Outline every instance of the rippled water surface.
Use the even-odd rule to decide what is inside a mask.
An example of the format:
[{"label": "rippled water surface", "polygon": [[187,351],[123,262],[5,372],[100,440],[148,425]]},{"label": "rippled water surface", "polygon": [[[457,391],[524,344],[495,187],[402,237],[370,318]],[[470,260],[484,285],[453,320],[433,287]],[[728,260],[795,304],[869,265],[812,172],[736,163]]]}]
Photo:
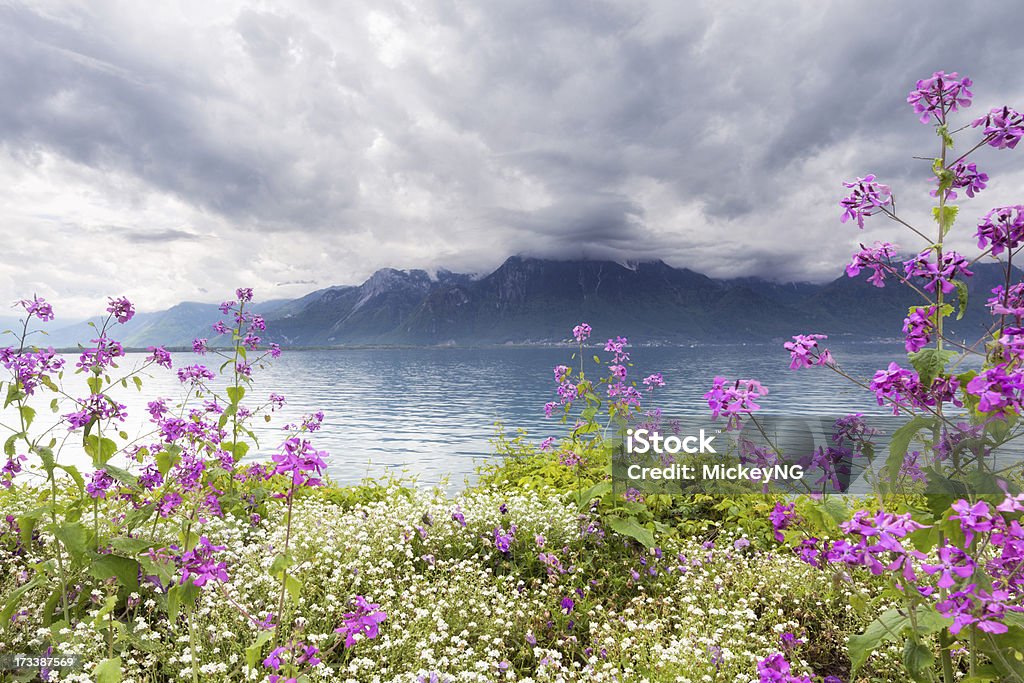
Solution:
[{"label": "rippled water surface", "polygon": [[[553,365],[571,362],[572,349],[515,347],[469,349],[441,348],[296,351],[284,354],[273,366],[257,374],[257,383],[246,402],[265,399],[272,390],[286,395],[288,403],[270,424],[259,423],[260,452],[267,455],[280,440],[280,426],[318,409],[326,413],[323,429],[314,435],[317,447],[329,451],[330,476],[343,484],[388,473],[415,475],[421,483],[436,483],[446,478],[454,488],[462,485],[480,460],[491,457],[495,421],[502,421],[509,431],[524,427],[533,440],[560,434],[560,423],[544,418],[543,405],[554,396]],[[752,346],[632,348],[634,378],[661,371],[668,383],[653,402],[668,414],[707,414],[702,398],[715,376],[760,379],[771,391],[761,403],[765,411],[793,414],[879,411],[872,395],[826,369],[817,367],[794,372],[788,369],[788,354],[778,346]],[[118,395],[132,416],[125,428],[135,435],[145,427],[145,402],[155,396],[178,400],[183,392],[172,371],[151,371],[140,394],[131,384]],[[832,347],[837,359],[848,374],[863,380],[893,360],[906,359],[901,345],[876,343]],[[216,359],[176,353],[175,366],[198,361],[215,365]],[[121,369],[142,361],[143,355],[129,355]],[[65,380],[72,393],[82,377],[70,375]],[[75,462],[84,457],[69,448],[62,457]],[[44,405],[39,407],[39,426],[49,417]],[[589,360],[599,349],[584,353]]]}]

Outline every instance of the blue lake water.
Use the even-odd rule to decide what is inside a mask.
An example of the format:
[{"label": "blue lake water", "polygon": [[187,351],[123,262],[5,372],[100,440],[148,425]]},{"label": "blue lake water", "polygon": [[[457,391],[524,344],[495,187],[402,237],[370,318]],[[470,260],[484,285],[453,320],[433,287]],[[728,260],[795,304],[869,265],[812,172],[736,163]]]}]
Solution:
[{"label": "blue lake water", "polygon": [[[414,476],[424,485],[447,480],[452,488],[460,488],[479,462],[491,456],[495,421],[502,421],[509,432],[523,427],[535,441],[564,433],[565,426],[544,417],[543,405],[554,397],[553,367],[560,363],[571,364],[572,348],[506,347],[478,348],[355,349],[287,352],[267,369],[258,372],[250,398],[264,399],[272,390],[285,395],[288,403],[269,425],[259,421],[260,452],[268,455],[281,440],[280,426],[319,409],[326,414],[322,429],[312,436],[317,447],[329,451],[329,476],[338,483],[353,483],[365,477],[390,473]],[[667,383],[650,405],[675,415],[705,415],[709,412],[702,398],[716,376],[759,379],[771,392],[761,403],[765,411],[794,415],[881,411],[872,395],[822,366],[792,372],[788,367],[789,356],[779,345],[630,348],[635,365],[629,372],[637,381],[648,373],[662,372]],[[832,351],[845,371],[864,381],[893,360],[905,363],[905,352],[899,343],[833,344]],[[124,427],[133,434],[146,427],[145,403],[156,396],[179,401],[183,391],[173,372],[154,369],[140,394],[131,384],[116,397],[128,406],[131,417]],[[175,367],[198,361],[215,368],[217,359],[175,353]],[[121,365],[123,370],[142,360],[143,354],[130,354]],[[68,373],[65,382],[72,394],[82,378]],[[82,459],[72,447],[62,456],[66,462]],[[593,354],[606,356],[600,348],[584,350],[589,368]],[[43,425],[49,414],[43,403],[36,423]]]}]

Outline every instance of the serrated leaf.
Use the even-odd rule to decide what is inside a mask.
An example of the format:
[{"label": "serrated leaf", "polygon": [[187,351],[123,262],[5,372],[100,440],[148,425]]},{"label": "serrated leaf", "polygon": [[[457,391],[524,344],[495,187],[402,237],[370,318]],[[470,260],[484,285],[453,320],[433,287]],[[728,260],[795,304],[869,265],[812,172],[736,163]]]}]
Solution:
[{"label": "serrated leaf", "polygon": [[616,516],[612,516],[608,518],[608,526],[618,534],[628,536],[638,541],[648,548],[653,547],[655,543],[654,537],[652,532],[639,524],[634,518],[625,518]]},{"label": "serrated leaf", "polygon": [[134,559],[113,554],[99,554],[92,559],[89,569],[91,576],[101,580],[116,577],[122,586],[131,591],[137,591],[139,587],[138,577],[139,563]]},{"label": "serrated leaf", "polygon": [[957,354],[948,350],[940,350],[933,348],[927,348],[916,352],[908,353],[908,359],[918,373],[921,386],[930,387],[935,378],[944,372],[946,366]]},{"label": "serrated leaf", "polygon": [[245,649],[246,664],[249,669],[255,669],[260,657],[262,648],[273,636],[274,632],[270,629],[259,633],[254,642]]},{"label": "serrated leaf", "polygon": [[851,636],[848,641],[848,649],[851,662],[851,680],[863,665],[869,655],[883,643],[896,639],[900,634],[910,623],[909,617],[895,609],[889,609],[869,624],[862,634]]},{"label": "serrated leaf", "polygon": [[298,604],[301,595],[302,583],[293,575],[290,574],[286,576],[285,582],[285,586],[293,603]]},{"label": "serrated leaf", "polygon": [[900,471],[902,467],[910,444],[914,437],[920,430],[933,427],[935,423],[935,418],[930,416],[916,416],[892,433],[889,443],[889,454],[885,465],[889,480],[894,485],[898,480]]},{"label": "serrated leaf", "polygon": [[958,320],[962,319],[967,309],[969,294],[968,285],[962,280],[953,280],[953,284],[956,287],[958,299],[958,310],[956,319]]},{"label": "serrated leaf", "polygon": [[122,679],[122,661],[120,657],[113,657],[115,658],[106,659],[100,662],[95,668],[93,672],[95,677],[96,683],[121,683]]}]

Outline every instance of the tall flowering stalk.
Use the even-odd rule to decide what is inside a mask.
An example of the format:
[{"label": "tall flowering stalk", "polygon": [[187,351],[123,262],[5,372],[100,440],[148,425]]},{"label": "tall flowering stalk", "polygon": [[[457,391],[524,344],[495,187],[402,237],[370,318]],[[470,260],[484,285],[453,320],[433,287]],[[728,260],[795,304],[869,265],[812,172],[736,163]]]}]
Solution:
[{"label": "tall flowering stalk", "polygon": [[[1017,480],[989,464],[994,450],[1016,436],[1024,406],[1024,370],[1023,285],[1012,283],[1014,255],[1024,243],[1024,210],[1018,206],[996,207],[980,218],[975,235],[982,253],[971,261],[946,245],[960,210],[951,203],[960,188],[972,199],[989,186],[989,176],[966,158],[983,147],[1012,150],[1024,133],[1024,117],[1009,107],[999,108],[953,131],[950,116],[971,106],[973,82],[956,73],[940,72],[918,82],[906,99],[923,123],[934,125],[940,145],[932,164],[935,231],[919,230],[897,213],[894,193],[871,175],[844,184],[852,192],[841,201],[841,222],[854,221],[863,229],[864,218],[880,214],[910,230],[928,245],[900,264],[894,244],[880,242],[855,254],[846,274],[853,277],[867,268],[871,285],[885,287],[888,277],[916,292],[921,302],[910,308],[902,326],[910,369],[893,362],[867,382],[852,379],[875,394],[878,404],[911,418],[891,436],[888,458],[876,484],[876,510],[860,510],[837,526],[843,537],[828,544],[818,538],[793,505],[777,506],[771,517],[776,540],[792,545],[799,558],[816,567],[855,567],[890,577],[900,608],[886,612],[862,635],[849,641],[854,674],[871,651],[887,640],[903,640],[906,671],[914,681],[936,680],[936,673],[947,683],[966,673],[971,680],[1024,680],[1020,644],[1024,638],[1024,589],[1020,571],[1024,566],[1024,536],[1019,523],[1024,507]],[[997,319],[985,339],[984,352],[947,338],[945,319],[954,314],[961,318],[968,303],[967,279],[973,276],[972,265],[984,256],[1000,257],[1004,253],[1005,284],[993,290],[988,306]],[[847,376],[831,356],[813,352],[822,335],[799,335],[786,345],[794,369],[820,364]],[[980,128],[982,138],[960,156],[954,156],[954,135]],[[975,354],[983,361],[981,371],[956,372],[953,360]],[[765,660],[759,668],[762,678],[788,675],[781,663]],[[928,504],[923,507],[904,497],[905,492],[925,492]],[[966,672],[953,657],[956,649],[966,651]],[[924,444],[922,450],[909,450],[915,440]]]}]

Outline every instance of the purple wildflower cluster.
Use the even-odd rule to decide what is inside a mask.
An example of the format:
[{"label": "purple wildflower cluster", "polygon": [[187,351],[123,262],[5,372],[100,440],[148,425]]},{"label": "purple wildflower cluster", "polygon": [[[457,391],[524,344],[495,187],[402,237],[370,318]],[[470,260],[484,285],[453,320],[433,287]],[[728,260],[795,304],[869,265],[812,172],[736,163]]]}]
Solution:
[{"label": "purple wildflower cluster", "polygon": [[327,455],[326,451],[317,451],[309,441],[295,437],[285,440],[282,448],[282,452],[274,454],[271,458],[276,465],[274,474],[290,476],[291,482],[291,493],[303,486],[314,487],[323,484],[319,478],[327,467],[323,459]]},{"label": "purple wildflower cluster", "polygon": [[[965,189],[966,193],[969,198],[975,197],[977,193],[986,188],[989,177],[985,172],[979,172],[975,163],[969,163],[961,159],[948,168],[948,188],[945,192],[944,200],[955,200],[958,196],[955,189]],[[929,193],[934,197],[938,197],[939,187]],[[932,181],[940,181],[936,176]]]},{"label": "purple wildflower cluster", "polygon": [[751,379],[731,381],[724,377],[715,377],[711,390],[705,393],[703,397],[707,402],[714,419],[724,415],[727,419],[729,429],[739,427],[741,415],[748,415],[760,409],[760,405],[756,401],[770,391],[756,380]]},{"label": "purple wildflower cluster", "polygon": [[939,124],[945,124],[947,114],[956,112],[961,108],[967,108],[971,106],[973,94],[969,89],[973,82],[967,77],[961,78],[957,72],[947,74],[943,71],[937,71],[929,78],[917,81],[915,90],[911,91],[906,100],[912,106],[915,113],[920,115],[920,122],[925,123],[933,121]]},{"label": "purple wildflower cluster", "polygon": [[13,455],[8,457],[2,468],[0,468],[0,486],[7,488],[11,488],[14,477],[23,470],[22,463],[27,462],[27,456],[23,455]]},{"label": "purple wildflower cluster", "polygon": [[897,246],[888,242],[876,241],[872,247],[867,247],[861,244],[861,250],[853,255],[852,261],[845,269],[848,277],[856,277],[865,268],[872,271],[872,275],[868,277],[867,281],[876,287],[883,288],[886,274],[895,272],[892,262],[897,253]]},{"label": "purple wildflower cluster", "polygon": [[85,399],[80,399],[76,402],[80,410],[63,415],[70,426],[68,430],[72,431],[83,428],[93,422],[116,419],[123,422],[127,417],[126,406],[115,401],[105,394],[93,394]]},{"label": "purple wildflower cluster", "polygon": [[955,290],[954,279],[957,273],[967,277],[974,275],[968,268],[969,263],[966,258],[954,251],[943,252],[940,262],[933,261],[934,250],[928,249],[921,252],[914,258],[904,262],[904,269],[907,277],[919,277],[925,279],[924,289],[935,293],[937,284],[943,293],[947,294]]},{"label": "purple wildflower cluster", "polygon": [[991,109],[988,114],[973,121],[971,125],[976,128],[983,125],[983,134],[988,145],[997,149],[1013,149],[1024,135],[1024,115],[1009,107],[1004,106]]},{"label": "purple wildflower cluster", "polygon": [[862,178],[858,178],[854,181],[844,183],[845,187],[853,191],[839,202],[844,211],[841,217],[841,222],[845,223],[849,220],[855,220],[860,228],[864,228],[864,218],[875,214],[885,206],[892,203],[892,196],[889,186],[879,183],[873,173]]},{"label": "purple wildflower cluster", "polygon": [[353,611],[343,614],[343,625],[334,631],[345,637],[344,646],[350,648],[356,645],[360,639],[374,639],[378,636],[380,626],[387,618],[387,613],[380,609],[380,604],[368,602],[364,596],[356,596],[353,600]]},{"label": "purple wildflower cluster", "polygon": [[31,396],[40,384],[52,383],[50,376],[59,372],[64,367],[64,360],[57,355],[53,348],[42,350],[31,350],[19,352],[12,347],[0,348],[0,361],[9,372],[25,394]]},{"label": "purple wildflower cluster", "polygon": [[183,585],[187,583],[200,587],[212,580],[226,583],[229,579],[226,570],[228,564],[224,561],[218,561],[215,557],[215,553],[225,550],[225,546],[213,545],[206,536],[202,536],[195,547],[183,553],[179,559],[182,574],[179,582]]},{"label": "purple wildflower cluster", "polygon": [[819,349],[818,340],[826,340],[828,335],[818,334],[810,334],[808,335],[795,335],[792,342],[787,342],[782,346],[791,353],[791,360],[790,369],[794,370],[815,365],[828,365],[834,361],[828,349]]},{"label": "purple wildflower cluster", "polygon": [[991,244],[991,254],[997,256],[1005,250],[1014,251],[1024,242],[1024,206],[1017,205],[994,208],[986,213],[980,221],[977,228],[978,247],[982,249]]},{"label": "purple wildflower cluster", "polygon": [[931,335],[936,328],[936,306],[921,306],[913,308],[908,317],[904,319],[903,330],[905,338],[905,347],[908,352],[916,352],[920,350],[931,342]]}]

